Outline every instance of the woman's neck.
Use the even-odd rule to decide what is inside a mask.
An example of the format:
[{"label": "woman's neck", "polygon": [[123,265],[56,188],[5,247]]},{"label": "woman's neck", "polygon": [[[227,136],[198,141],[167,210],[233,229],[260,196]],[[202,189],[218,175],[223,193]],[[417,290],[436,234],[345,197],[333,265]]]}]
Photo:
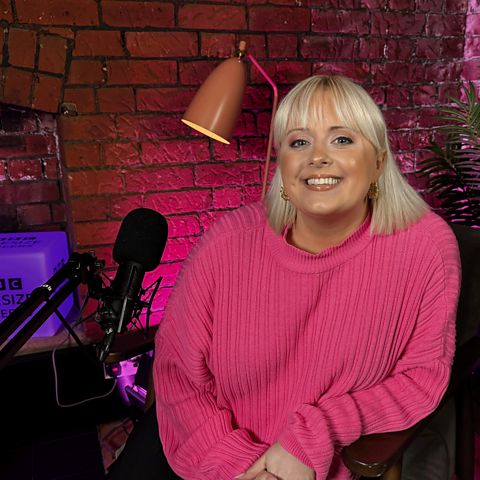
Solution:
[{"label": "woman's neck", "polygon": [[307,252],[313,254],[318,254],[327,248],[338,245],[344,241],[349,236],[362,225],[368,215],[369,207],[367,202],[363,213],[359,217],[358,213],[353,219],[348,216],[340,217],[337,215],[333,218],[326,217],[321,219],[309,217],[298,213],[294,223],[287,233],[286,239],[289,244]]}]

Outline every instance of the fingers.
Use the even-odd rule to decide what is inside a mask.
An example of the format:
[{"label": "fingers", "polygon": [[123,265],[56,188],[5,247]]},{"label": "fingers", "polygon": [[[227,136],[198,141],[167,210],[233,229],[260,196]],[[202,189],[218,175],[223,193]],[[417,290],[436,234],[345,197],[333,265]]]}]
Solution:
[{"label": "fingers", "polygon": [[[265,455],[262,455],[257,461],[252,464],[246,472],[235,477],[236,479],[241,480],[255,480],[253,479],[259,480],[258,475],[265,471],[266,466],[266,462]],[[267,480],[267,478],[263,479],[260,480]]]},{"label": "fingers", "polygon": [[255,478],[255,480],[277,480],[277,479],[274,475],[269,472],[265,470],[264,470],[258,474]]}]

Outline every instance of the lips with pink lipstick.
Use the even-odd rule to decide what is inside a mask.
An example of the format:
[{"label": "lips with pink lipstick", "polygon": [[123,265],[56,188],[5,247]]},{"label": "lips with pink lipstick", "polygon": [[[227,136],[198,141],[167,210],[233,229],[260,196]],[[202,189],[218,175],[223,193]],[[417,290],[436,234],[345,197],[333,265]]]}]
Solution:
[{"label": "lips with pink lipstick", "polygon": [[308,189],[316,191],[325,191],[330,190],[334,188],[342,182],[342,178],[338,177],[325,175],[319,176],[313,176],[306,179],[303,181]]}]

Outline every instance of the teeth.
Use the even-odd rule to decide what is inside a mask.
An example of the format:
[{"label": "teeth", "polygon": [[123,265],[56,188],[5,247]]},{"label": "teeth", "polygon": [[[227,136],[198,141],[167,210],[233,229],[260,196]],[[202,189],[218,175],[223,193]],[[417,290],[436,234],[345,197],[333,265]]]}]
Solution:
[{"label": "teeth", "polygon": [[312,178],[307,180],[307,184],[310,185],[323,185],[325,184],[330,185],[334,185],[340,182],[342,180],[338,178],[334,178],[330,177],[331,178]]}]

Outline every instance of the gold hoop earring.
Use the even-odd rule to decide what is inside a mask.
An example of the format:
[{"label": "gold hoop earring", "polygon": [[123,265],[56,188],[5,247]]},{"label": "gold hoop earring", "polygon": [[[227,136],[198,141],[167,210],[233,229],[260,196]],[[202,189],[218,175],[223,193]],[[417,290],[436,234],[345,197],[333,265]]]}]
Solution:
[{"label": "gold hoop earring", "polygon": [[368,198],[374,200],[378,199],[380,192],[380,190],[377,182],[371,184],[369,189],[367,193]]},{"label": "gold hoop earring", "polygon": [[285,201],[286,201],[286,202],[290,200],[284,189],[283,185],[280,189],[281,198]]}]

